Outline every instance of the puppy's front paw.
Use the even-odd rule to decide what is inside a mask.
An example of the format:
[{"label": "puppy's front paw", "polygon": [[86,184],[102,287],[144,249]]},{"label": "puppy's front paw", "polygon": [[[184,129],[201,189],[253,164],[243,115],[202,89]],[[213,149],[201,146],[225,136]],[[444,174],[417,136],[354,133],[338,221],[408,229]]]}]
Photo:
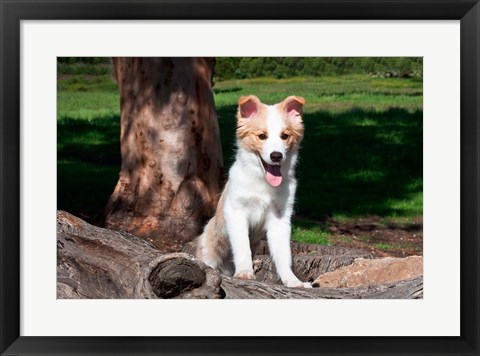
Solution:
[{"label": "puppy's front paw", "polygon": [[252,271],[246,270],[242,270],[235,273],[234,277],[237,278],[244,280],[255,280],[256,278]]},{"label": "puppy's front paw", "polygon": [[288,282],[284,283],[287,287],[296,288],[312,288],[312,286],[310,283],[306,282],[302,282],[299,280],[292,280],[290,281],[286,281]]}]

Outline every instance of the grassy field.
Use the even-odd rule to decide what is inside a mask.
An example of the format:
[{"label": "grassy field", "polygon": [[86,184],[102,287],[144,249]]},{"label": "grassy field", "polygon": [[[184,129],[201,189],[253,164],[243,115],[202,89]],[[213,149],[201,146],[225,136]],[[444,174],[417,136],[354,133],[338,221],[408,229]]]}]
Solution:
[{"label": "grassy field", "polygon": [[[299,183],[293,232],[294,240],[326,244],[331,244],[331,221],[348,223],[362,217],[375,216],[382,222],[403,224],[422,215],[423,209],[422,153],[423,117],[422,107],[423,93],[421,78],[373,78],[366,75],[349,75],[347,76],[296,78],[278,80],[265,78],[216,82],[214,90],[225,164],[227,168],[231,165],[234,153],[234,138],[236,103],[240,95],[255,94],[265,103],[275,103],[290,95],[299,95],[307,99],[304,116],[306,130],[297,171]],[[119,97],[116,85],[108,74],[94,75],[60,75],[58,82],[58,143],[58,207],[93,221],[97,219],[116,183],[121,162],[119,150]],[[387,243],[377,243],[379,248],[390,249]]]}]

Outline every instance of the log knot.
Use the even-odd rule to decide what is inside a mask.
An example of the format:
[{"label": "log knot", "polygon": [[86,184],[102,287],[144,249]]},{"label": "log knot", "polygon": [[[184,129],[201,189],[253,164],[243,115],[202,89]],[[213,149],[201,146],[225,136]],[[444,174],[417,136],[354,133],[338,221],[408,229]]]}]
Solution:
[{"label": "log knot", "polygon": [[170,259],[160,263],[153,269],[148,278],[154,292],[159,298],[174,298],[183,293],[199,287],[205,282],[206,277],[204,272],[199,267],[197,263],[183,258],[178,258],[174,259]]}]

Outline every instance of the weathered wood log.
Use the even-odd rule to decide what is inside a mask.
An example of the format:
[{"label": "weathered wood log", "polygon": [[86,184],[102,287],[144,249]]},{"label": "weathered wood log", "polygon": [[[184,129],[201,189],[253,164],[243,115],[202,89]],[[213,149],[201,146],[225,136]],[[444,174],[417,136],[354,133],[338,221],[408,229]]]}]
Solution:
[{"label": "weathered wood log", "polygon": [[[119,298],[227,298],[231,299],[248,298],[282,298],[305,299],[332,298],[338,299],[349,298],[421,298],[423,294],[423,277],[386,285],[349,288],[326,288],[296,289],[277,284],[267,283],[260,281],[245,281],[221,275],[191,255],[184,253],[163,254],[151,244],[128,233],[100,228],[90,225],[82,220],[60,210],[57,214],[57,298]],[[294,257],[296,261],[308,255]]]},{"label": "weathered wood log", "polygon": [[413,279],[385,285],[367,286],[348,288],[323,288],[301,289],[288,288],[284,286],[255,281],[243,281],[230,277],[222,276],[222,287],[225,292],[225,299],[268,299],[272,298],[279,299],[419,299],[423,298],[423,276]]},{"label": "weathered wood log", "polygon": [[[371,258],[374,256],[372,254],[363,250],[358,249],[339,246],[329,246],[313,244],[301,243],[291,241],[291,250],[293,255],[306,254],[334,255],[350,256],[367,258]],[[256,251],[256,255],[268,255],[269,253],[268,244],[266,240],[261,240]]]},{"label": "weathered wood log", "polygon": [[126,299],[145,298],[219,298],[223,295],[220,286],[221,278],[219,273],[187,254],[182,253],[162,254],[149,243],[128,233],[95,227],[68,213],[60,211],[57,214],[57,298],[90,298],[94,299],[107,298]]}]

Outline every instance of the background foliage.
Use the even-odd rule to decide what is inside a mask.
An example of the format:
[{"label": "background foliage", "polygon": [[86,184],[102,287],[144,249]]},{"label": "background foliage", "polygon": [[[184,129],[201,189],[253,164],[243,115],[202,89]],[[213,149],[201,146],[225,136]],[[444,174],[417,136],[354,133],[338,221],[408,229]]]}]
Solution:
[{"label": "background foliage", "polygon": [[216,76],[218,80],[251,78],[262,77],[285,78],[295,76],[322,76],[367,73],[378,73],[395,76],[402,76],[421,75],[422,67],[422,58],[416,57],[393,57],[389,58],[383,57],[223,57],[217,58],[216,69]]},{"label": "background foliage", "polygon": [[[397,77],[422,76],[423,61],[422,57],[219,57],[216,59],[215,76],[216,80],[239,79],[263,77],[270,77],[278,79],[296,76],[323,76],[366,73]],[[61,74],[88,74],[92,75],[105,74],[109,72],[110,58],[102,57],[59,57],[58,62],[58,69]]]}]

